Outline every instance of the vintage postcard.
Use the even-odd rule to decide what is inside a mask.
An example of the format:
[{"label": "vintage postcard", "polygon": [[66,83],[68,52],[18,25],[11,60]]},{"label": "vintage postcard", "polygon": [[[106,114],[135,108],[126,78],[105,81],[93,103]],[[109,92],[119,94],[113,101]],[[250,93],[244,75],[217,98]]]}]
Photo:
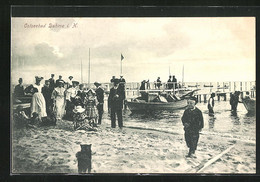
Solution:
[{"label": "vintage postcard", "polygon": [[36,173],[86,174],[91,173],[169,173],[173,174],[180,173],[221,173],[234,174],[239,173],[256,174],[256,118],[255,114],[256,100],[255,74],[256,54],[255,17],[120,17],[11,17],[11,174]]}]

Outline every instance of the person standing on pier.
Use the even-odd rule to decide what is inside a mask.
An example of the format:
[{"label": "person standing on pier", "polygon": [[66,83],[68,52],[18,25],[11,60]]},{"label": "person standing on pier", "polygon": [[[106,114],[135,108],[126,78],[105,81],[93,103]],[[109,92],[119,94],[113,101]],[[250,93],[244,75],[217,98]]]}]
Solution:
[{"label": "person standing on pier", "polygon": [[195,151],[197,149],[197,145],[199,137],[199,133],[202,129],[204,126],[204,122],[202,112],[195,106],[197,101],[197,99],[193,97],[191,97],[188,101],[188,106],[183,115],[181,119],[184,127],[185,135],[185,140],[189,150],[187,157],[194,157]]},{"label": "person standing on pier", "polygon": [[123,104],[123,100],[125,99],[124,94],[120,88],[119,85],[119,81],[120,80],[116,79],[114,81],[114,87],[111,88],[110,91],[108,99],[108,106],[110,110],[111,123],[111,127],[114,128],[116,127],[116,116],[117,114],[118,121],[118,125],[121,129],[123,126],[122,114]]},{"label": "person standing on pier", "polygon": [[160,77],[158,77],[156,83],[158,89],[160,90],[160,86],[162,85],[161,82]]},{"label": "person standing on pier", "polygon": [[167,87],[168,89],[172,89],[173,88],[173,84],[170,82],[172,82],[171,77],[170,75],[169,78],[167,82]]},{"label": "person standing on pier", "polygon": [[175,88],[177,88],[177,78],[176,80],[175,75],[173,75],[172,77],[172,87],[173,85],[175,86],[171,88],[177,89]]},{"label": "person standing on pier", "polygon": [[98,115],[98,124],[101,124],[103,112],[104,112],[104,91],[101,87],[101,84],[97,82],[94,83],[94,84],[96,87],[97,88],[95,92],[96,92],[97,99],[98,103],[97,105]]},{"label": "person standing on pier", "polygon": [[208,106],[209,114],[210,116],[214,116],[214,109],[213,111],[214,105],[214,101],[215,93],[211,93],[211,96],[208,101]]},{"label": "person standing on pier", "polygon": [[150,85],[149,78],[146,82],[147,86],[146,84],[146,87],[149,91],[150,88]]}]

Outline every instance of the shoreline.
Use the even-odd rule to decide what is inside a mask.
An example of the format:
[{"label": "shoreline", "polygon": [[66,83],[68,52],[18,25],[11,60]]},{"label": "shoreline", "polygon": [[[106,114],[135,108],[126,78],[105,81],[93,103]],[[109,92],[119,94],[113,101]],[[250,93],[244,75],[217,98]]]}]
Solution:
[{"label": "shoreline", "polygon": [[13,145],[14,173],[56,173],[77,174],[77,161],[75,155],[80,149],[80,143],[92,144],[92,173],[195,173],[197,168],[232,145],[236,146],[226,155],[225,155],[203,171],[203,173],[232,173],[236,172],[243,173],[255,173],[255,143],[247,143],[218,135],[200,135],[198,146],[196,153],[197,159],[190,159],[184,158],[188,151],[184,139],[184,131],[180,130],[175,133],[167,133],[160,131],[130,127],[126,126],[121,131],[118,127],[114,129],[110,128],[109,121],[105,120],[99,128],[97,132],[83,131],[84,130],[73,131],[71,121],[59,121],[55,127],[34,128],[18,130],[13,132]]}]

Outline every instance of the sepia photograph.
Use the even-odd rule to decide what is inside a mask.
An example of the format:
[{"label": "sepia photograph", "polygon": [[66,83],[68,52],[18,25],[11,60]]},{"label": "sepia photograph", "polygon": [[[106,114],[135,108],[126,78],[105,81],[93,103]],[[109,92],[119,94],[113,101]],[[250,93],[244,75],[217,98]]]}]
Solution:
[{"label": "sepia photograph", "polygon": [[256,174],[256,17],[250,17],[11,17],[11,67],[10,94],[11,124],[11,174],[18,174],[115,174],[157,173],[164,174],[217,174]]}]

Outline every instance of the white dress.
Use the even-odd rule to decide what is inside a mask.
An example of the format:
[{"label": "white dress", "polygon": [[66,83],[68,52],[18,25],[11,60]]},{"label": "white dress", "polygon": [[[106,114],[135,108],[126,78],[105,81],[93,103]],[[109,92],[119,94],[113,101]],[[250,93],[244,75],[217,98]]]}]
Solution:
[{"label": "white dress", "polygon": [[52,95],[52,99],[54,99],[54,109],[55,115],[57,119],[62,119],[63,115],[64,117],[65,111],[65,88],[61,87],[62,88],[57,87],[53,90]]},{"label": "white dress", "polygon": [[32,97],[31,108],[31,117],[34,112],[38,113],[39,117],[42,118],[40,117],[45,117],[47,116],[46,109],[46,105],[44,97],[42,93],[41,93],[43,85],[39,85],[33,84],[33,87],[38,89],[38,92],[35,92]]}]

